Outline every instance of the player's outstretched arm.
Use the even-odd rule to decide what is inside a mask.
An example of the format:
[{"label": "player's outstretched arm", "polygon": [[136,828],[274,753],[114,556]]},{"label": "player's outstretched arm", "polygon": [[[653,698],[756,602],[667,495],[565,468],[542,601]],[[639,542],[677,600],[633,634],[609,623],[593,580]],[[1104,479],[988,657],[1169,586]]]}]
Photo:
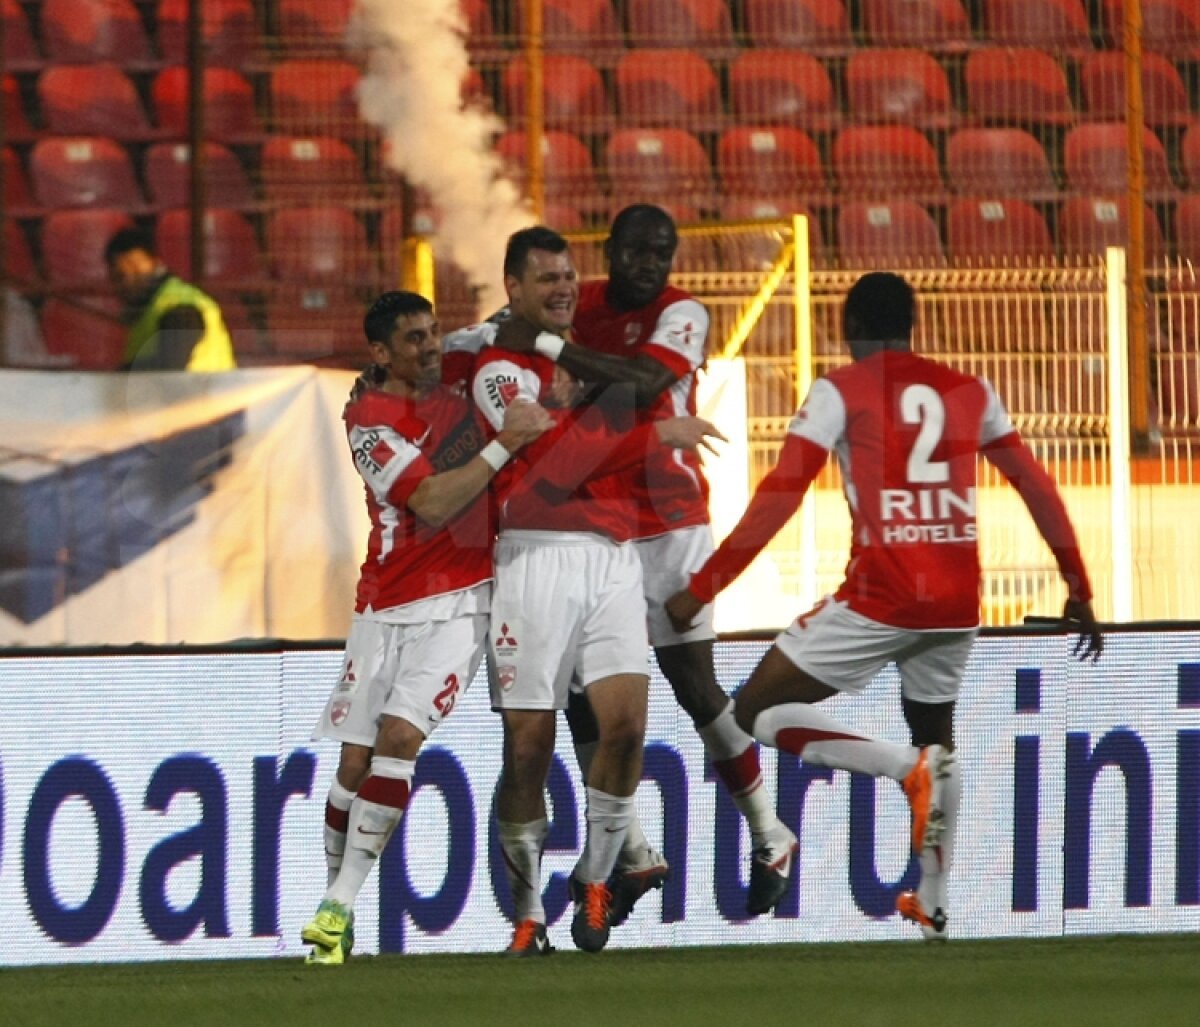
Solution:
[{"label": "player's outstretched arm", "polygon": [[713,600],[720,591],[737,578],[783,527],[799,507],[807,490],[828,458],[828,451],[810,440],[796,435],[788,435],[776,466],[760,483],[740,520],[717,550],[691,578],[688,587],[670,598],[664,606],[677,631],[683,632],[692,624],[702,608]]},{"label": "player's outstretched arm", "polygon": [[984,447],[981,452],[1018,492],[1040,533],[1051,550],[1068,589],[1068,597],[1063,616],[1063,624],[1078,630],[1080,635],[1073,652],[1081,659],[1098,659],[1103,649],[1103,639],[1091,608],[1092,591],[1076,535],[1056,484],[1015,432],[1007,435]]},{"label": "player's outstretched arm", "polygon": [[552,416],[537,403],[515,399],[506,409],[501,429],[493,440],[462,466],[425,477],[408,498],[408,506],[420,519],[438,528],[462,510],[486,488],[492,476],[520,449],[540,436],[554,424]]},{"label": "player's outstretched arm", "polygon": [[673,371],[655,359],[642,355],[626,357],[600,353],[575,344],[558,336],[542,331],[526,319],[514,316],[499,326],[494,342],[497,347],[516,352],[539,352],[585,382],[605,385],[626,384],[633,386],[637,406],[647,406],[679,378]]}]

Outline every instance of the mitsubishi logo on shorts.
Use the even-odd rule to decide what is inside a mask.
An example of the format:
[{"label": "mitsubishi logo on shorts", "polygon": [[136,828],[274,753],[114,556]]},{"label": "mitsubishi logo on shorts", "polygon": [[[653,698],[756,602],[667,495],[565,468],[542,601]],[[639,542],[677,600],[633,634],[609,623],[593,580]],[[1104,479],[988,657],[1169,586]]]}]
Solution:
[{"label": "mitsubishi logo on shorts", "polygon": [[495,648],[498,652],[502,651],[513,654],[518,650],[519,644],[515,636],[511,634],[507,623],[502,623],[499,636],[494,643]]}]

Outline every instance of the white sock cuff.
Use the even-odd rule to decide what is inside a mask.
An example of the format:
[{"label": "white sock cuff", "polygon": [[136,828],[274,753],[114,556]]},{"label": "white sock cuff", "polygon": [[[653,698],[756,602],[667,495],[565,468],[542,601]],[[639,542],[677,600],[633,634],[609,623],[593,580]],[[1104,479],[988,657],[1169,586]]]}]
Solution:
[{"label": "white sock cuff", "polygon": [[732,699],[712,722],[697,730],[711,759],[716,760],[732,759],[744,753],[755,741],[738,725],[734,715],[734,704]]},{"label": "white sock cuff", "polygon": [[415,761],[379,756],[372,757],[370,768],[370,775],[396,780],[412,781],[415,771]]},{"label": "white sock cuff", "polygon": [[335,776],[331,783],[327,798],[328,802],[336,809],[343,811],[348,811],[357,793],[342,786]]},{"label": "white sock cuff", "polygon": [[610,816],[633,815],[636,805],[635,796],[617,796],[588,787],[586,791],[587,795],[587,812],[591,814]]}]

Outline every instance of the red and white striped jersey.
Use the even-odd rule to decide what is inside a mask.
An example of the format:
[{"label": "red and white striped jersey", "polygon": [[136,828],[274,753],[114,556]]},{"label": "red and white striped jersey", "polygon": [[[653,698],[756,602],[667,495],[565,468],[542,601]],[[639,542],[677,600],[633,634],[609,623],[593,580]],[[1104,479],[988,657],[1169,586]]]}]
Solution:
[{"label": "red and white striped jersey", "polygon": [[[607,281],[590,281],[582,284],[573,329],[574,341],[592,350],[622,356],[645,355],[661,363],[675,373],[676,381],[649,407],[638,412],[642,422],[696,413],[696,372],[704,364],[710,316],[702,304],[684,291],[669,286],[651,304],[633,311],[614,311],[606,299]],[[697,453],[665,448],[628,474],[630,493],[638,503],[639,517],[636,538],[653,537],[674,529],[708,523],[708,487]]]},{"label": "red and white striped jersey", "polygon": [[[558,425],[521,450],[493,479],[493,488],[499,500],[499,529],[544,530],[597,533],[622,543],[634,537],[638,519],[637,504],[629,497],[625,470],[665,451],[652,424],[637,425],[631,432],[620,433],[611,427],[601,409],[586,405],[568,410],[551,410]],[[488,438],[498,433],[508,404],[518,398],[535,402],[544,398],[554,372],[554,363],[537,353],[516,353],[488,346],[478,355],[471,393]]]},{"label": "red and white striped jersey", "polygon": [[688,586],[697,597],[706,600],[736,577],[786,522],[832,450],[838,461],[852,518],[853,539],[845,579],[835,595],[854,611],[881,623],[912,629],[968,628],[978,624],[980,576],[976,515],[977,456],[987,455],[1019,491],[1070,584],[1073,598],[1090,599],[1090,590],[1075,536],[1053,482],[1023,445],[993,387],[986,381],[908,352],[883,351],[819,378],[791,421],[777,467],[763,480],[740,523]]},{"label": "red and white striped jersey", "polygon": [[423,398],[412,399],[369,388],[346,406],[343,416],[356,469],[365,482],[366,501],[371,524],[366,557],[361,569],[356,598],[356,613],[378,613],[419,600],[465,589],[492,578],[490,529],[485,492],[439,529],[421,521],[406,505],[416,488],[430,475],[462,465],[479,451],[483,440],[466,399],[439,385]]}]

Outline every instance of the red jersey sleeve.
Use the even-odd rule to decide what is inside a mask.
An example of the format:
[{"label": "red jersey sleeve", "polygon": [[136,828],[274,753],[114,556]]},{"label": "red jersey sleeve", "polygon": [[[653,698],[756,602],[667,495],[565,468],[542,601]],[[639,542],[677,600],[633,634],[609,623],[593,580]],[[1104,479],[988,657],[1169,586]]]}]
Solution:
[{"label": "red jersey sleeve", "polygon": [[600,410],[592,407],[584,407],[572,412],[555,427],[527,447],[523,455],[530,468],[531,478],[545,482],[560,491],[570,492],[587,480],[601,477],[643,462],[648,452],[659,445],[657,432],[652,424],[643,424],[628,432],[620,433],[613,431]]},{"label": "red jersey sleeve", "polygon": [[789,434],[784,442],[776,467],[762,480],[741,519],[721,545],[691,579],[688,588],[696,598],[706,603],[712,602],[716,595],[738,577],[787,522],[799,507],[805,493],[827,460],[828,450],[797,434]]},{"label": "red jersey sleeve", "polygon": [[981,452],[1000,472],[1019,494],[1041,534],[1052,551],[1069,591],[1070,599],[1078,601],[1091,601],[1092,591],[1075,532],[1055,483],[1021,439],[1015,430],[981,448]]}]

